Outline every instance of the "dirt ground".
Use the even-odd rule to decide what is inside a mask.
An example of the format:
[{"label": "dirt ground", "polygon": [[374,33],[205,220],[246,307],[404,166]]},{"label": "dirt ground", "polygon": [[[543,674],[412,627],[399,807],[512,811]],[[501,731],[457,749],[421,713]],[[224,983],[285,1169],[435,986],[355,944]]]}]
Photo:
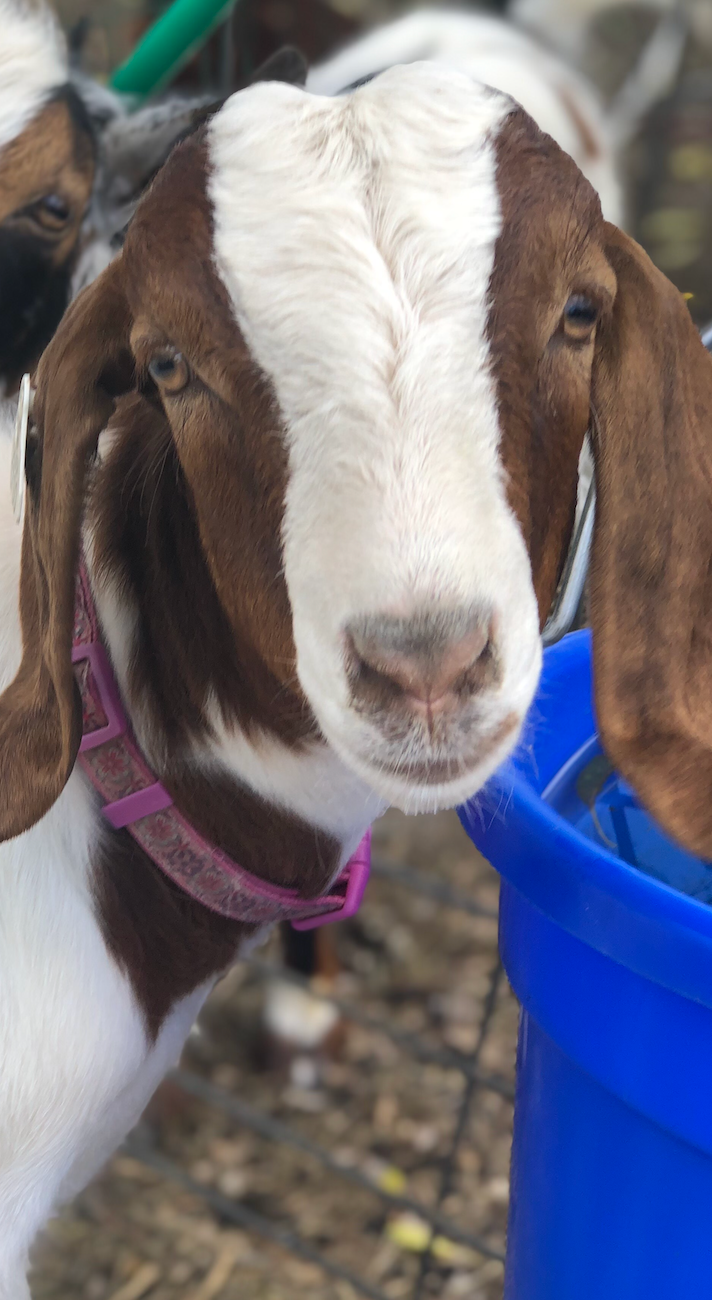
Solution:
[{"label": "dirt ground", "polygon": [[[342,1166],[360,1170],[375,1185],[429,1204],[435,1199],[465,1084],[460,1070],[420,1061],[373,1028],[346,1022],[339,1048],[323,1059],[268,1060],[261,1028],[264,978],[242,965],[217,987],[184,1054],[183,1066],[327,1147]],[[330,1279],[319,1267],[256,1235],[235,1228],[198,1197],[122,1152],[98,1181],[52,1223],[35,1254],[32,1282],[34,1300],[259,1300],[352,1300],[357,1294],[348,1282]],[[376,1194],[356,1188],[296,1149],[264,1139],[215,1108],[194,1100],[170,1083],[162,1089],[143,1121],[136,1142],[170,1160],[200,1185],[299,1233],[309,1245],[364,1278],[393,1300],[411,1297],[428,1234],[425,1226],[385,1207]],[[375,879],[358,920],[338,928],[338,994],[381,1022],[418,1036],[427,1045],[471,1053],[476,1046],[496,953],[496,921],[447,907],[391,881]],[[511,1102],[498,1092],[477,1087],[443,1211],[462,1228],[502,1251],[507,1208]],[[377,828],[376,856],[392,863],[406,863],[449,882],[494,915],[497,903],[497,878],[466,838],[454,815],[408,819],[390,813]],[[501,1295],[502,1264],[446,1238],[439,1240],[422,1295],[497,1300]],[[483,1075],[512,1083],[518,1010],[503,980],[477,1064]]]}]

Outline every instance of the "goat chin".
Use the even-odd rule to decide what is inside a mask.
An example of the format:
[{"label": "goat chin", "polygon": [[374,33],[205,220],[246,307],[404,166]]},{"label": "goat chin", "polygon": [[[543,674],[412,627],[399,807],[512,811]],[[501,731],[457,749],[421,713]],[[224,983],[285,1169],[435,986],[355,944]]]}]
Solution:
[{"label": "goat chin", "polygon": [[389,771],[374,758],[370,761],[341,751],[342,756],[358,776],[370,784],[383,804],[409,815],[434,813],[457,806],[478,793],[496,769],[506,758],[516,743],[521,724],[512,718],[503,729],[504,734],[482,745],[483,753],[481,757],[464,761],[453,757],[447,764],[458,774],[453,778],[440,781],[429,780],[427,759],[418,764],[418,778],[413,773],[414,764],[402,763],[399,770]]}]

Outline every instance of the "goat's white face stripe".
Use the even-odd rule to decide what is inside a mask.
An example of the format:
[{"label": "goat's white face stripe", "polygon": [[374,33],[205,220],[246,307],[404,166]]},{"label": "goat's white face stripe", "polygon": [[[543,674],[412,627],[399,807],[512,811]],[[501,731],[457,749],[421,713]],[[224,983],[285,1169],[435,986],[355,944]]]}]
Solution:
[{"label": "goat's white face stripe", "polygon": [[65,47],[59,27],[50,10],[42,5],[35,8],[20,0],[0,0],[0,149],[18,135],[43,106],[50,92],[67,81],[68,71]]},{"label": "goat's white face stripe", "polygon": [[[457,74],[425,64],[393,69],[348,97],[328,100],[284,86],[261,85],[230,100],[210,128],[216,263],[253,356],[274,386],[284,423],[290,470],[284,521],[285,573],[292,607],[299,677],[327,739],[367,778],[382,764],[375,729],[351,708],[343,658],[342,628],[357,616],[385,611],[408,616],[420,607],[485,605],[496,612],[503,667],[503,684],[482,707],[482,727],[492,729],[507,715],[525,711],[539,671],[538,624],[526,549],[505,497],[500,461],[497,401],[487,353],[488,290],[500,220],[493,141],[511,109],[511,101]],[[508,745],[498,748],[483,769],[422,795],[421,806],[435,806],[473,791]],[[379,779],[379,790],[396,803],[410,800],[411,787],[396,777]]]}]

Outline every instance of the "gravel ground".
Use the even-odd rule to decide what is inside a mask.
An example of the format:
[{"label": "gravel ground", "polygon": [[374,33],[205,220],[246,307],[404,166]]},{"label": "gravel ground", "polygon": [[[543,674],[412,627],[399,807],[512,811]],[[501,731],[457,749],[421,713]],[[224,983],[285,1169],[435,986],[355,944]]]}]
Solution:
[{"label": "gravel ground", "polygon": [[[319,1268],[255,1234],[238,1230],[200,1198],[136,1159],[136,1149],[167,1157],[200,1186],[299,1234],[309,1246],[363,1277],[394,1300],[411,1297],[428,1235],[424,1225],[384,1206],[376,1193],[356,1188],[294,1148],[270,1141],[169,1083],[159,1091],[132,1142],[131,1154],[119,1153],[100,1179],[51,1224],[35,1255],[31,1286],[36,1300],[246,1300],[350,1300],[357,1295],[349,1283],[331,1279]],[[269,1058],[260,1026],[265,980],[252,969],[240,965],[216,989],[184,1054],[183,1066],[327,1147],[341,1165],[363,1172],[377,1187],[433,1204],[462,1098],[463,1077],[459,1070],[417,1060],[382,1033],[347,1021],[327,1056],[284,1061]],[[431,1045],[469,1053],[476,1047],[496,952],[496,921],[445,907],[397,883],[374,880],[360,918],[336,930],[343,972],[337,977],[337,993],[380,1020]],[[476,1088],[444,1210],[458,1225],[502,1251],[506,1218],[511,1117],[511,1101],[495,1091]],[[464,836],[454,815],[409,819],[390,813],[377,828],[377,853],[385,861],[410,864],[450,883],[494,914],[497,903],[497,878]],[[502,1264],[445,1238],[439,1240],[422,1295],[488,1300],[501,1298]],[[513,997],[502,980],[477,1065],[484,1074],[512,1083],[517,1013]]]}]

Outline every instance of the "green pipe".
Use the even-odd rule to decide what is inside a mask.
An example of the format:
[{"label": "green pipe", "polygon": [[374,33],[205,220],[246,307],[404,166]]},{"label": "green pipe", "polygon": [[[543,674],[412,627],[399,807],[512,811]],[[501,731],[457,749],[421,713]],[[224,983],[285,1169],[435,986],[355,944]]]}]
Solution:
[{"label": "green pipe", "polygon": [[189,61],[217,26],[227,18],[236,0],[176,0],[146,33],[130,56],[112,75],[110,85],[119,92],[140,97],[146,97],[169,83],[184,64]]}]

